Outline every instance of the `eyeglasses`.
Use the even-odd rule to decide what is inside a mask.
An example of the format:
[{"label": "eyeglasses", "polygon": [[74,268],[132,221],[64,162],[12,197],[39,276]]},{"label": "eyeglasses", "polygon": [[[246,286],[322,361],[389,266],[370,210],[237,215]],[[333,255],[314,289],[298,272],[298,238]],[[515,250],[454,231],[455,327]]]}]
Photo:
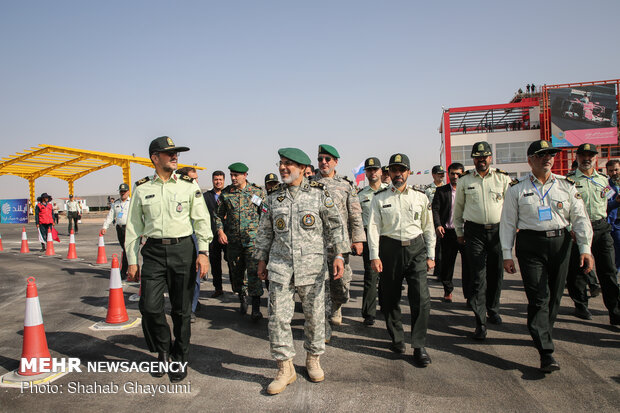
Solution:
[{"label": "eyeglasses", "polygon": [[320,156],[316,159],[318,159],[318,162],[330,162],[333,158],[329,156]]},{"label": "eyeglasses", "polygon": [[277,168],[278,167],[283,166],[287,167],[290,166],[295,165],[295,162],[288,160],[284,160],[286,161],[280,161],[275,164]]},{"label": "eyeglasses", "polygon": [[171,158],[180,156],[179,155],[179,153],[177,152],[158,152],[158,154],[165,154],[169,156]]},{"label": "eyeglasses", "polygon": [[542,153],[538,153],[531,155],[530,156],[530,157],[543,158],[547,156],[549,156],[552,158],[553,158],[558,154],[556,153],[552,153],[544,152]]}]

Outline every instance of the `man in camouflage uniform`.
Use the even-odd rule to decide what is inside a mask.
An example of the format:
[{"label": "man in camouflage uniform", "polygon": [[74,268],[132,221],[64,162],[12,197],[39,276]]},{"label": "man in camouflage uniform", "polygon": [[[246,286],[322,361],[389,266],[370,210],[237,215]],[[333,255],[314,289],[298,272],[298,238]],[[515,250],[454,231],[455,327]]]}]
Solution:
[{"label": "man in camouflage uniform", "polygon": [[[362,218],[362,209],[353,183],[346,178],[337,174],[335,169],[340,156],[338,152],[333,146],[322,144],[319,148],[318,165],[319,163],[320,174],[313,177],[311,179],[324,185],[331,195],[340,214],[345,231],[348,235],[353,255],[361,255],[363,251],[363,244],[366,240]],[[352,278],[352,271],[349,264],[349,255],[345,254],[344,276],[337,280],[330,277],[326,290],[326,315],[334,325],[340,325],[342,321],[341,306],[349,300],[349,289]],[[329,247],[327,257],[329,267],[333,264],[336,254],[333,248]],[[326,319],[326,340],[329,341],[331,337],[331,329]]]},{"label": "man in camouflage uniform", "polygon": [[[333,200],[325,187],[316,181],[308,181],[304,176],[305,166],[310,165],[310,158],[302,151],[295,148],[283,148],[278,151],[280,158],[279,168],[283,183],[271,189],[265,201],[265,211],[262,215],[256,242],[255,256],[258,260],[258,272],[261,279],[269,278],[269,334],[271,354],[278,364],[278,373],[267,389],[268,394],[278,394],[297,378],[292,360],[295,354],[290,323],[294,312],[294,293],[298,294],[301,300],[305,319],[305,338],[304,347],[307,351],[306,366],[311,381],[320,382],[325,378],[318,359],[325,349],[325,297],[325,275],[329,269],[335,280],[342,278],[344,267],[344,254],[349,253],[349,243],[339,214]],[[335,258],[332,265],[328,266],[325,257],[326,245],[331,245]]]},{"label": "man in camouflage uniform", "polygon": [[[257,261],[253,256],[256,235],[263,206],[264,193],[261,187],[255,184],[247,182],[247,175],[248,167],[244,164],[239,162],[229,165],[232,184],[222,190],[216,216],[216,223],[220,245],[227,245],[227,259],[229,264],[232,287],[233,291],[239,294],[240,306],[240,312],[243,316],[247,312],[246,294],[252,296],[252,321],[258,321],[262,316],[260,309],[260,298],[263,293],[262,283],[257,274]],[[244,276],[247,269],[247,286]]]}]

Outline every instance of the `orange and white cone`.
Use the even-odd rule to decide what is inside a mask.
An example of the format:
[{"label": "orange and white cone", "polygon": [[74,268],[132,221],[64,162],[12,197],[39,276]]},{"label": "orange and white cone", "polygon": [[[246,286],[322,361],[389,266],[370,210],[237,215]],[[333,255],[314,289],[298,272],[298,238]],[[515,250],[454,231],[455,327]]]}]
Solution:
[{"label": "orange and white cone", "polygon": [[20,253],[30,253],[25,227],[24,225],[22,232],[22,237],[21,248]]},{"label": "orange and white cone", "polygon": [[53,243],[53,239],[51,229],[48,229],[47,236],[47,241],[45,255],[48,256],[52,256],[56,255],[55,252]]},{"label": "orange and white cone", "polygon": [[[27,286],[26,299],[26,307],[24,323],[23,345],[21,359],[26,360],[45,358],[49,359],[51,357],[48,347],[43,323],[41,310],[35,281],[35,277],[29,277]],[[24,376],[30,376],[39,374],[38,372],[34,372],[30,369],[25,367],[21,362],[18,374]]]},{"label": "orange and white cone", "polygon": [[2,238],[0,234],[0,252],[4,251],[2,243]]},{"label": "orange and white cone", "polygon": [[96,264],[107,264],[107,255],[106,257],[104,238],[103,234],[100,231],[99,236],[98,249],[98,253],[97,257]]},{"label": "orange and white cone", "polygon": [[129,318],[126,310],[118,260],[116,254],[113,255],[110,277],[109,290],[108,309],[106,319],[106,323],[111,324],[118,324],[126,322]]},{"label": "orange and white cone", "polygon": [[78,259],[76,251],[75,241],[75,237],[73,229],[71,229],[68,253],[66,259],[72,260],[74,259]]}]

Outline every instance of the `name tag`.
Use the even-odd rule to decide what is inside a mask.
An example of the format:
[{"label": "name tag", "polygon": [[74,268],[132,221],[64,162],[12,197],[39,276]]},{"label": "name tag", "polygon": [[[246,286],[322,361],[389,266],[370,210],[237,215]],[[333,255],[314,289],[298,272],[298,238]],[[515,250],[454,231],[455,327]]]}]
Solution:
[{"label": "name tag", "polygon": [[118,219],[122,218],[123,214],[123,212],[119,212],[117,216],[117,218],[120,218]]},{"label": "name tag", "polygon": [[381,207],[386,208],[391,207],[391,204],[387,204],[385,205],[384,205]]},{"label": "name tag", "polygon": [[262,199],[258,196],[257,195],[253,195],[251,202],[255,204],[255,205],[260,206],[262,202]]},{"label": "name tag", "polygon": [[606,196],[607,200],[610,200],[616,197],[617,194],[616,193],[610,186],[607,186],[604,190],[604,196]]},{"label": "name tag", "polygon": [[528,193],[523,194],[523,197],[533,196],[535,194],[532,192]]},{"label": "name tag", "polygon": [[145,199],[149,199],[155,197],[155,195],[153,194],[149,194],[151,195],[147,195],[145,198]]},{"label": "name tag", "polygon": [[551,208],[548,206],[539,206],[538,209],[538,213],[539,221],[548,221],[552,219],[552,215]]}]

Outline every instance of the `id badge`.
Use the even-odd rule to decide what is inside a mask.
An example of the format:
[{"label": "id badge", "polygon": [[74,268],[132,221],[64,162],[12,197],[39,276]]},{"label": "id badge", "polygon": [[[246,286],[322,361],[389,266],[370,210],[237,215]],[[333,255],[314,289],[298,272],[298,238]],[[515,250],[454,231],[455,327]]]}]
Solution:
[{"label": "id badge", "polygon": [[253,195],[251,202],[255,204],[255,205],[260,206],[262,202],[262,199],[258,196],[257,195]]},{"label": "id badge", "polygon": [[547,221],[552,219],[552,216],[551,207],[547,206],[541,206],[539,207],[538,208],[538,213],[539,221]]},{"label": "id badge", "polygon": [[608,201],[615,198],[617,195],[615,191],[609,186],[607,186],[604,190],[604,194],[606,197]]},{"label": "id badge", "polygon": [[123,214],[123,212],[119,212],[117,216],[118,219],[122,218]]}]

